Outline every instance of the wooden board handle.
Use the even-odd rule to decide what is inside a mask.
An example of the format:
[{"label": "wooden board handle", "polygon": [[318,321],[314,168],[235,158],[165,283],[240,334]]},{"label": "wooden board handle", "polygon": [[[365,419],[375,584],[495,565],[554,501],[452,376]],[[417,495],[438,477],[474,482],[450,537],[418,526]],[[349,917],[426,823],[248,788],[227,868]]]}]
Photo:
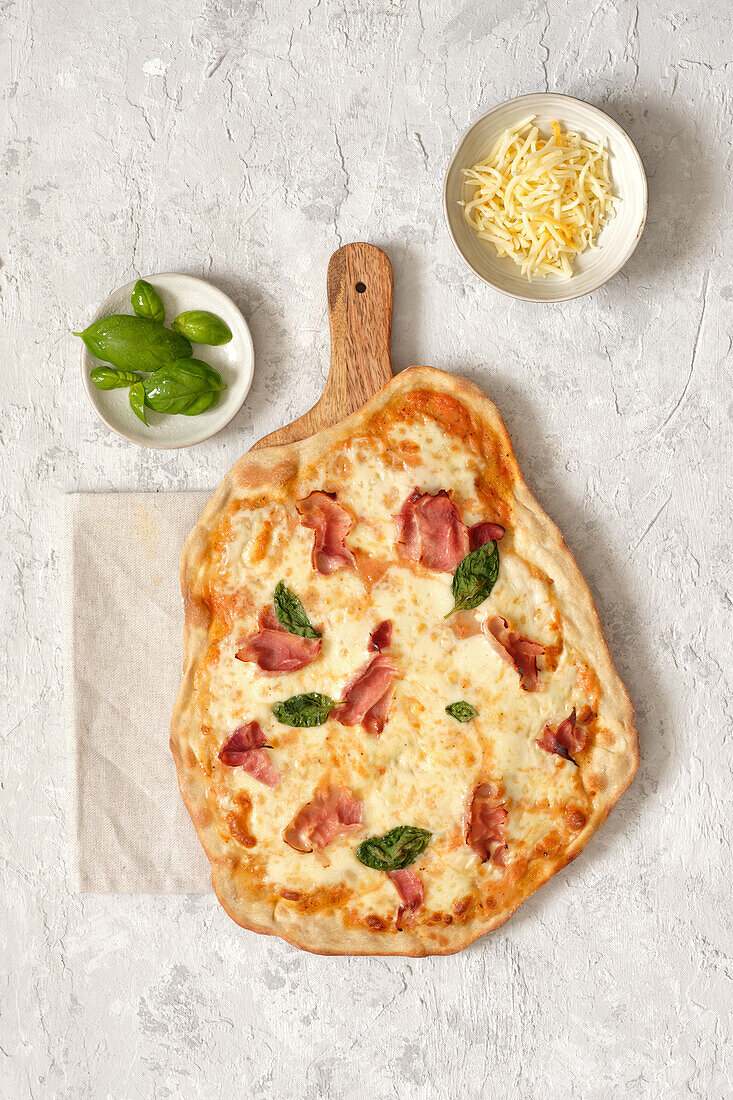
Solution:
[{"label": "wooden board handle", "polygon": [[327,272],[327,293],[331,339],[331,360],[329,374],[323,395],[311,409],[297,420],[263,438],[254,447],[278,445],[295,442],[340,421],[359,408],[392,378],[390,351],[393,298],[393,275],[390,261],[381,249],[366,243],[353,243],[342,247],[332,255]]},{"label": "wooden board handle", "polygon": [[327,288],[331,342],[331,361],[329,377],[321,401],[332,411],[328,423],[334,423],[359,408],[392,378],[390,352],[393,298],[393,275],[390,261],[382,250],[365,242],[343,246],[332,256],[328,267]]}]

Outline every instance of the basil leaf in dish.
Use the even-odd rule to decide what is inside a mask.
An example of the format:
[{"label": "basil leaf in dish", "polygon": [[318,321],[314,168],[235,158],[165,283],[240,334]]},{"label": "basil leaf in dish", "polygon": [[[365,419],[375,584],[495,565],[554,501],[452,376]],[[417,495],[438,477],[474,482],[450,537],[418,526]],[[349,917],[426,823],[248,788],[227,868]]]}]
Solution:
[{"label": "basil leaf in dish", "polygon": [[217,405],[220,397],[220,392],[216,391],[208,394],[203,394],[199,397],[194,399],[191,403],[181,410],[183,415],[191,416],[200,414]]},{"label": "basil leaf in dish", "polygon": [[138,317],[147,318],[162,324],[166,315],[161,297],[153,286],[145,280],[139,279],[134,286],[131,297],[131,302],[134,312]]},{"label": "basil leaf in dish", "polygon": [[130,406],[137,417],[148,427],[145,411],[145,392],[143,383],[139,381],[130,386],[129,395]]},{"label": "basil leaf in dish", "polygon": [[172,323],[172,327],[179,333],[194,343],[216,346],[227,343],[232,340],[232,333],[228,326],[217,316],[209,311],[201,310],[193,310],[179,314]]},{"label": "basil leaf in dish", "polygon": [[136,372],[118,370],[108,366],[101,365],[91,370],[90,377],[93,383],[99,388],[103,390],[110,390],[118,388],[124,388],[142,380],[141,375]]},{"label": "basil leaf in dish", "polygon": [[144,380],[147,405],[159,413],[177,414],[187,412],[192,403],[205,395],[217,394],[227,387],[217,372],[203,361],[192,358],[188,358],[160,368]]},{"label": "basil leaf in dish", "polygon": [[83,331],[73,333],[82,339],[90,352],[98,358],[122,370],[154,371],[165,365],[191,356],[192,350],[190,341],[178,333],[165,328],[162,324],[149,318],[129,315],[113,315],[96,321]]}]

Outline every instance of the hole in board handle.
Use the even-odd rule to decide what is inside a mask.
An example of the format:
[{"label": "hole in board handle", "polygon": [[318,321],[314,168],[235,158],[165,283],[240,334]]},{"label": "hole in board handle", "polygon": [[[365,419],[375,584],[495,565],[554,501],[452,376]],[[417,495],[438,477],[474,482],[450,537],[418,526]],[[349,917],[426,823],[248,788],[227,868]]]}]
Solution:
[{"label": "hole in board handle", "polygon": [[358,293],[364,293],[366,289],[366,285],[362,282],[356,282],[355,288]]}]

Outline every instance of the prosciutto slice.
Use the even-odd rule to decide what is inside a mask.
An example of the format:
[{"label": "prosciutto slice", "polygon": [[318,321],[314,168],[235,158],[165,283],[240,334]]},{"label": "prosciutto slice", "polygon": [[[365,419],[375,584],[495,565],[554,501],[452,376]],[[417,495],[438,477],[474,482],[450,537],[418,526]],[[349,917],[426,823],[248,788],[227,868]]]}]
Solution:
[{"label": "prosciutto slice", "polygon": [[490,860],[496,865],[504,867],[505,861],[506,845],[504,826],[507,816],[507,811],[499,794],[495,784],[486,782],[476,787],[470,805],[468,830],[466,841],[482,862]]},{"label": "prosciutto slice", "polygon": [[234,767],[242,764],[245,756],[250,750],[264,746],[266,742],[265,736],[258,722],[250,721],[237,728],[231,735],[219,752],[219,758],[225,765]]},{"label": "prosciutto slice", "polygon": [[389,647],[391,643],[393,625],[391,620],[386,620],[379,623],[371,633],[368,645],[368,650],[379,652]]},{"label": "prosciutto slice", "polygon": [[266,738],[258,722],[250,721],[237,728],[222,747],[218,755],[222,763],[231,767],[241,767],[249,774],[270,787],[276,787],[282,779],[282,775],[275,766],[265,748]]},{"label": "prosciutto slice", "polygon": [[361,724],[366,731],[375,736],[381,733],[388,718],[393,692],[392,684],[397,670],[390,658],[379,652],[360,673],[356,675],[345,687],[342,700],[331,713],[331,717],[348,726]]},{"label": "prosciutto slice", "polygon": [[240,642],[234,657],[243,662],[255,662],[259,668],[268,673],[279,673],[299,670],[313,662],[321,651],[322,639],[305,638],[288,632],[278,620],[271,604],[260,613],[258,632]]},{"label": "prosciutto slice", "polygon": [[387,872],[388,877],[392,881],[404,903],[398,910],[396,925],[399,931],[403,931],[403,918],[406,913],[412,914],[422,905],[424,898],[424,888],[422,882],[413,870],[409,868]]},{"label": "prosciutto slice", "polygon": [[352,517],[344,507],[336,502],[336,494],[316,489],[296,504],[302,526],[314,530],[314,540],[312,552],[312,565],[320,574],[329,575],[344,567],[355,567],[356,562],[355,556],[345,543],[346,536],[353,526]]},{"label": "prosciutto slice", "polygon": [[313,799],[302,807],[284,831],[283,836],[288,845],[300,852],[311,852],[314,848],[321,850],[327,847],[336,837],[359,831],[362,826],[363,812],[361,803],[348,788],[338,787],[317,793]]},{"label": "prosciutto slice", "polygon": [[268,752],[263,748],[250,750],[243,760],[241,765],[244,770],[254,778],[266,785],[273,788],[278,786],[282,779],[282,775],[272,761]]},{"label": "prosciutto slice", "polygon": [[366,732],[374,736],[379,736],[382,732],[388,720],[393,699],[393,688],[390,686],[377,700],[369,709],[364,716],[361,723]]},{"label": "prosciutto slice", "polygon": [[498,541],[505,535],[505,529],[502,525],[488,521],[475,524],[469,528],[469,542],[471,551],[478,549],[490,541]]},{"label": "prosciutto slice", "polygon": [[540,689],[537,666],[537,657],[545,653],[543,645],[518,634],[510,628],[506,620],[499,616],[493,616],[484,622],[482,628],[498,655],[507,663],[513,666],[520,676],[521,686],[527,691],[532,692]]},{"label": "prosciutto slice", "polygon": [[556,754],[572,763],[577,767],[577,762],[574,758],[574,754],[583,749],[587,740],[587,732],[583,727],[576,724],[576,712],[575,707],[569,716],[562,722],[558,726],[554,733],[549,726],[545,726],[542,737],[537,740],[538,746],[550,753]]},{"label": "prosciutto slice", "polygon": [[437,494],[421,493],[415,488],[395,518],[398,530],[397,543],[402,556],[409,560],[418,561],[431,570],[453,572],[468,552],[469,543],[468,532],[455,505],[446,491],[441,489]]}]

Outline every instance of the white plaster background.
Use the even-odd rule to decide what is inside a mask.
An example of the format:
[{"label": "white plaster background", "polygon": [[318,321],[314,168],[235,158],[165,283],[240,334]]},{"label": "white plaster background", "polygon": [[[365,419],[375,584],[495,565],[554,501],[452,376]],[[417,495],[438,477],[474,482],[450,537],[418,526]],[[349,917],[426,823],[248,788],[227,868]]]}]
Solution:
[{"label": "white plaster background", "polygon": [[[0,299],[3,581],[0,590],[2,662],[6,673],[0,788],[3,909],[0,1003],[0,1094],[16,1097],[502,1098],[730,1097],[731,889],[730,524],[733,152],[733,11],[725,0],[698,4],[509,0],[218,3],[201,0],[4,0],[0,3],[1,145]],[[256,438],[305,411],[320,391],[328,360],[324,280],[329,253],[354,238],[384,246],[396,270],[394,364],[429,363],[469,375],[499,402],[530,485],[563,530],[595,592],[614,656],[636,704],[644,756],[637,781],[585,855],[532,898],[506,927],[458,957],[420,961],[316,958],[235,928],[211,897],[70,896],[67,876],[56,493],[68,490],[209,488]],[[649,224],[630,265],[601,292],[566,305],[534,306],[501,298],[474,280],[452,249],[440,210],[442,173],[459,133],[478,113],[507,97],[547,87],[600,104],[631,132],[648,167]],[[166,269],[206,276],[237,299],[253,327],[258,368],[247,406],[221,435],[188,451],[157,453],[123,443],[94,418],[79,381],[79,343],[71,336],[115,285]]]}]

